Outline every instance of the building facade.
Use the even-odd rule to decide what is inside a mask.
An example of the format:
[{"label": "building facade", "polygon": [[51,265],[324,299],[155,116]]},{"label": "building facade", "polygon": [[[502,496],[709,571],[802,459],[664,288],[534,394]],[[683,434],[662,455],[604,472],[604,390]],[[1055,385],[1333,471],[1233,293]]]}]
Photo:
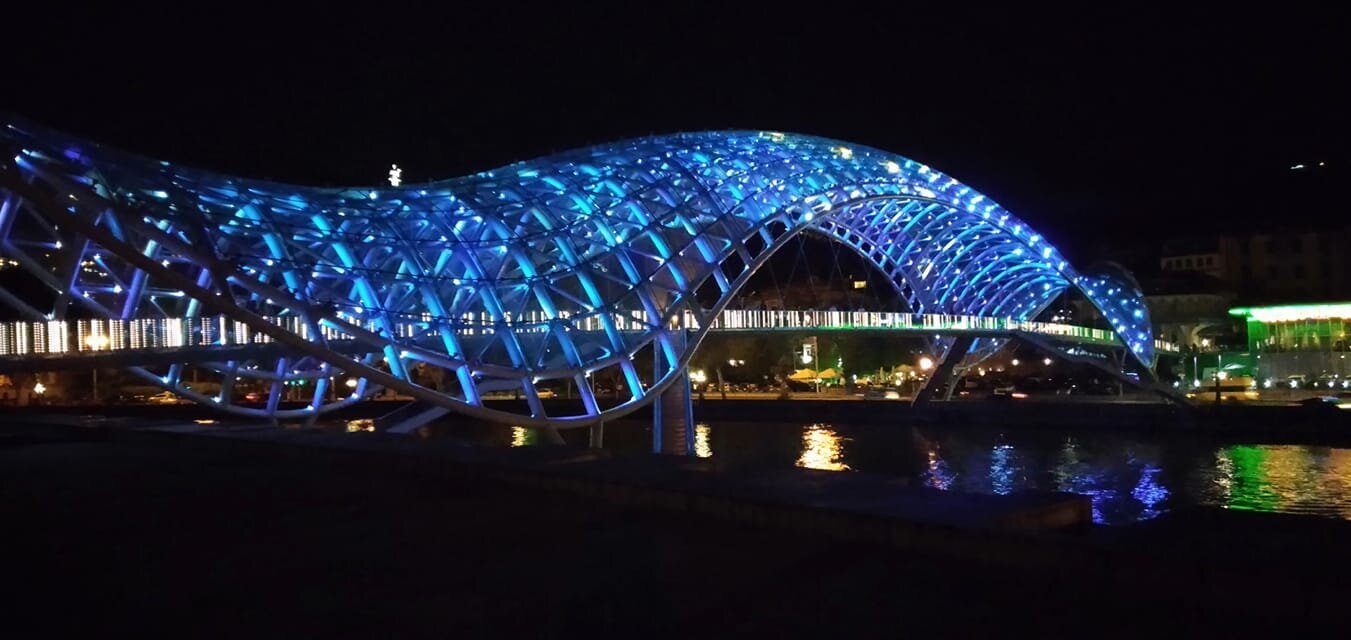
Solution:
[{"label": "building facade", "polygon": [[1321,230],[1294,230],[1247,234],[1223,234],[1211,238],[1187,240],[1166,244],[1158,263],[1163,273],[1193,272],[1214,276],[1225,290],[1233,291],[1241,299],[1264,304],[1339,299],[1351,299],[1351,252],[1351,226]]},{"label": "building facade", "polygon": [[1346,357],[1351,347],[1347,337],[1351,330],[1351,303],[1337,303],[1234,308],[1229,313],[1246,321],[1248,352],[1252,358],[1256,377],[1272,380],[1274,384],[1346,387],[1351,369]]}]

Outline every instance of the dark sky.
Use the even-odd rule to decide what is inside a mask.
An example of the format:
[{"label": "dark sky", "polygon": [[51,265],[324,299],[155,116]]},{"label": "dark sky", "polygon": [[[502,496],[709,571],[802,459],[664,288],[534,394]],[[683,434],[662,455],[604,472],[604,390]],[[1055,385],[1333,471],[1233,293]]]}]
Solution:
[{"label": "dark sky", "polygon": [[1349,24],[1338,11],[1250,15],[1199,10],[1045,13],[1014,9],[942,14],[899,8],[876,14],[814,2],[810,14],[789,9],[739,9],[724,1],[717,12],[697,12],[679,3],[631,3],[609,13],[556,4],[547,14],[532,6],[492,2],[446,14],[369,6],[359,14],[340,14],[331,4],[300,11],[250,11],[234,4],[176,14],[114,6],[95,14],[43,4],[48,15],[25,16],[7,26],[1,109],[116,146],[227,173],[314,184],[378,184],[391,162],[399,162],[409,181],[455,176],[554,151],[624,137],[679,130],[750,128],[808,132],[881,148],[929,163],[993,197],[1081,259],[1104,235],[1119,241],[1167,230],[1213,230],[1275,223],[1328,224],[1351,220],[1351,208],[1334,194],[1348,177]]}]

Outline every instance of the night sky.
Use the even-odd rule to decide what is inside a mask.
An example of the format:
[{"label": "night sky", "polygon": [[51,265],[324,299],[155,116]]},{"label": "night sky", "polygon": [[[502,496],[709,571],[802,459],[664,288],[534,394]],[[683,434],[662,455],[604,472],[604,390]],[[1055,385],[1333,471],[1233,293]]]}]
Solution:
[{"label": "night sky", "polygon": [[1080,260],[1094,258],[1103,237],[1119,244],[1156,234],[1240,229],[1278,223],[1319,227],[1351,220],[1351,208],[1336,193],[1348,177],[1348,35],[1351,25],[1336,12],[1241,16],[1205,11],[1033,14],[1021,9],[939,14],[906,9],[871,15],[816,2],[811,12],[738,9],[728,1],[715,12],[696,12],[679,3],[627,3],[621,12],[489,3],[445,14],[370,6],[360,14],[341,15],[328,5],[290,14],[273,8],[261,13],[233,5],[175,15],[116,6],[94,14],[56,7],[11,22],[4,32],[6,56],[0,109],[128,150],[228,173],[319,185],[378,184],[395,161],[410,182],[460,175],[555,151],[626,137],[681,130],[748,128],[812,133],[886,149],[933,165],[1001,202]]}]

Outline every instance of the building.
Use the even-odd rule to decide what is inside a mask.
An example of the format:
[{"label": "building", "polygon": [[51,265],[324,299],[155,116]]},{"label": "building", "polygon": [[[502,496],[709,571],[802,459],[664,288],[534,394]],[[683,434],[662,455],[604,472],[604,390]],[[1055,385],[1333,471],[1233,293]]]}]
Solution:
[{"label": "building", "polygon": [[1160,266],[1162,271],[1168,273],[1200,273],[1218,278],[1223,278],[1225,274],[1223,254],[1217,251],[1208,253],[1177,255],[1169,255],[1162,258]]},{"label": "building", "polygon": [[1247,332],[1247,349],[1253,360],[1256,376],[1281,383],[1299,385],[1327,384],[1333,380],[1343,387],[1351,369],[1347,362],[1347,354],[1351,347],[1347,337],[1351,330],[1351,302],[1235,308],[1228,312],[1245,320]]},{"label": "building", "polygon": [[1264,304],[1316,300],[1351,299],[1351,259],[1344,256],[1351,255],[1351,226],[1322,230],[1285,230],[1248,234],[1223,234],[1207,238],[1181,239],[1166,243],[1159,259],[1160,271],[1165,274],[1188,272],[1205,274],[1216,278],[1224,288],[1235,293],[1239,299]]},{"label": "building", "polygon": [[1187,350],[1208,350],[1238,344],[1233,319],[1225,314],[1233,301],[1233,295],[1229,292],[1201,289],[1197,290],[1158,290],[1146,292],[1146,302],[1149,306],[1155,334],[1160,339],[1172,342]]}]

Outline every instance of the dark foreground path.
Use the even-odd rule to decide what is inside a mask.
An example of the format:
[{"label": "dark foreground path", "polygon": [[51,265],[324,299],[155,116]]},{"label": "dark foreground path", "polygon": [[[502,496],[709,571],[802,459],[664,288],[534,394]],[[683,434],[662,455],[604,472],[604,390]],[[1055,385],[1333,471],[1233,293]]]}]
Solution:
[{"label": "dark foreground path", "polygon": [[[920,556],[882,545],[854,543],[673,513],[623,509],[559,493],[531,491],[487,481],[440,483],[364,459],[360,453],[258,447],[245,454],[207,438],[122,439],[91,429],[20,428],[0,427],[0,510],[4,636],[17,638],[66,636],[363,638],[370,637],[658,637],[804,635],[913,637],[920,633],[968,637],[1031,631],[1037,636],[1118,637],[1194,633],[1204,636],[1327,625],[1335,620],[1307,620],[1295,605],[1274,596],[1271,607],[1218,608],[1226,593],[1199,593],[1193,598],[1163,597],[1147,589],[1112,587],[1091,566],[1072,571],[1000,568],[974,561]],[[1235,562],[1282,563],[1265,550]],[[1264,584],[1234,584],[1234,592],[1260,593]]]}]

